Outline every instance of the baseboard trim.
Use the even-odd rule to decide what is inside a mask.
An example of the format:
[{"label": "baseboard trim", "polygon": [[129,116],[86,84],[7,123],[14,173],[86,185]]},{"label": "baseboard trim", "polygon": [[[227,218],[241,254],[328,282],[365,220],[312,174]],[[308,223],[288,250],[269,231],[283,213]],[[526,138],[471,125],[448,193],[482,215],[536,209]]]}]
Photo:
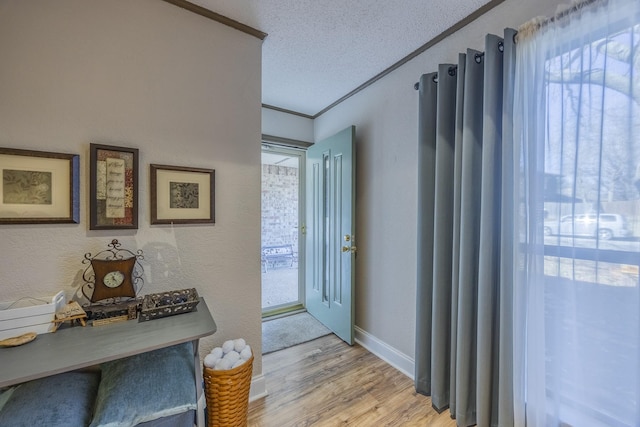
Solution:
[{"label": "baseboard trim", "polygon": [[413,380],[414,379],[415,365],[415,360],[385,343],[367,332],[356,326],[354,327],[355,337],[355,341],[360,345],[398,370]]},{"label": "baseboard trim", "polygon": [[268,395],[266,387],[266,380],[263,374],[252,377],[250,389],[249,402],[265,397]]}]

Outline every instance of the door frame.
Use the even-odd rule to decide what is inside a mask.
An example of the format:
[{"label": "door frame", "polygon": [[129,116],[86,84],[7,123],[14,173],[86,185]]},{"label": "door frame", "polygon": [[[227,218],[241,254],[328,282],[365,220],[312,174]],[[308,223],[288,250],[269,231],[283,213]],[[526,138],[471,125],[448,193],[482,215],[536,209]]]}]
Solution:
[{"label": "door frame", "polygon": [[292,313],[296,311],[301,311],[305,309],[305,259],[306,247],[305,232],[306,184],[306,148],[275,144],[263,141],[261,147],[261,153],[265,152],[293,156],[298,157],[299,166],[298,195],[298,298],[297,302],[282,304],[270,307],[267,309],[262,309],[262,318],[277,316],[286,313]]}]

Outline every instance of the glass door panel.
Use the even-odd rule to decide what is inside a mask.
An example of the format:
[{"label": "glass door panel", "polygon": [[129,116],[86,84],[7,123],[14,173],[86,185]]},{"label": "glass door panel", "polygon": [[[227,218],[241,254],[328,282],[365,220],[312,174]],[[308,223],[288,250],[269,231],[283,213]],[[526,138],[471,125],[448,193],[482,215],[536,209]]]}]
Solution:
[{"label": "glass door panel", "polygon": [[262,245],[261,256],[262,278],[262,308],[263,316],[275,314],[294,309],[302,308],[303,294],[302,296],[299,265],[304,265],[300,261],[300,219],[301,185],[303,173],[301,166],[303,153],[297,150],[268,146],[264,145],[262,153]]}]

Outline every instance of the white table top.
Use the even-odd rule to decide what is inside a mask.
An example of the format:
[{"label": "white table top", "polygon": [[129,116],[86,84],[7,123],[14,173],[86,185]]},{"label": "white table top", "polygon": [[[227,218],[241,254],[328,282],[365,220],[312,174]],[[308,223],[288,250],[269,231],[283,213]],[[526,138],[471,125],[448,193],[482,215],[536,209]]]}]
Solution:
[{"label": "white table top", "polygon": [[0,388],[60,373],[88,367],[101,363],[190,341],[213,334],[217,327],[203,298],[201,298],[196,311],[143,322],[132,320],[100,326],[85,326],[61,327],[57,332],[38,335],[34,341],[17,347],[0,348]]}]

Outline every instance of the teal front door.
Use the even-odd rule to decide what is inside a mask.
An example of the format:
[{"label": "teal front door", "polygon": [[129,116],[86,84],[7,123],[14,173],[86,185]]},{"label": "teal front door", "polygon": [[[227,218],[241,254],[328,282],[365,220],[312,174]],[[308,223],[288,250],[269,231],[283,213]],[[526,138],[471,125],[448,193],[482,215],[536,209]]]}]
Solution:
[{"label": "teal front door", "polygon": [[354,264],[356,252],[355,235],[354,192],[355,186],[355,127],[351,126],[335,135],[310,147],[307,151],[306,210],[306,246],[305,303],[307,311],[348,344],[353,344],[354,307]]}]

